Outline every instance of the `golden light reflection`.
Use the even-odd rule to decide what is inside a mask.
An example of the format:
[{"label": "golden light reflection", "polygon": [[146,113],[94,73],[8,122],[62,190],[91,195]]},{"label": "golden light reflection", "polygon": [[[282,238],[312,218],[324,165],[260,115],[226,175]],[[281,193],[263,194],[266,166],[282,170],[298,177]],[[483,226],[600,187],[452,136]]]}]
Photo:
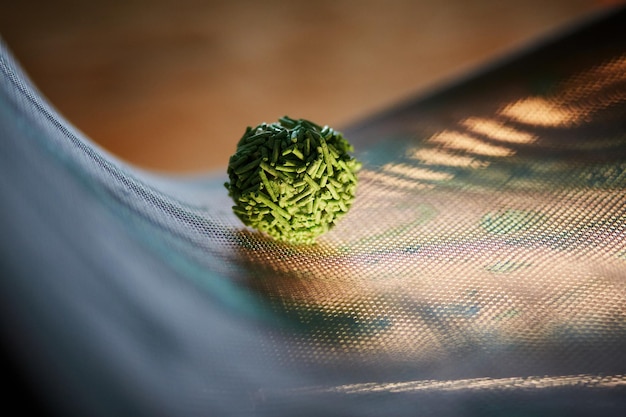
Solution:
[{"label": "golden light reflection", "polygon": [[[576,125],[588,120],[591,114],[617,103],[622,102],[626,99],[626,94],[620,86],[626,79],[626,57],[622,56],[575,75],[560,83],[554,92],[548,98],[536,96],[530,96],[504,106],[498,113],[502,116],[507,117],[514,121],[536,126],[549,127],[564,127]],[[593,100],[588,99],[593,96]]]},{"label": "golden light reflection", "polygon": [[535,126],[550,127],[569,126],[579,121],[585,114],[578,109],[564,107],[559,103],[539,97],[527,97],[505,106],[498,114],[509,118],[517,122],[528,124]]},{"label": "golden light reflection", "polygon": [[[540,138],[530,130],[534,127],[568,127],[577,125],[591,119],[593,113],[615,104],[626,101],[626,92],[622,86],[626,79],[626,56],[622,56],[597,66],[587,71],[582,71],[555,85],[549,94],[544,96],[535,95],[523,97],[503,105],[491,117],[471,116],[462,119],[454,129],[445,129],[430,136],[425,142],[435,146],[430,148],[421,146],[408,150],[408,156],[419,161],[419,165],[436,165],[450,167],[483,168],[491,164],[482,157],[511,157],[517,153],[515,145],[536,143]],[[511,126],[510,122],[527,125],[527,129]]]},{"label": "golden light reflection", "polygon": [[377,173],[374,179],[376,182],[389,188],[404,189],[410,190],[413,189],[425,189],[432,188],[434,185],[423,183],[409,179],[405,179],[392,175],[386,175],[382,173]]},{"label": "golden light reflection", "polygon": [[424,380],[387,383],[370,383],[348,384],[334,387],[312,388],[302,388],[291,390],[292,392],[307,393],[307,394],[332,392],[346,394],[365,394],[379,392],[406,393],[424,391],[456,391],[465,390],[469,391],[490,390],[516,390],[541,389],[563,387],[579,387],[583,386],[593,388],[613,388],[626,386],[626,375],[609,375],[576,374],[578,375],[554,376],[540,376],[497,378],[479,378],[448,380]]},{"label": "golden light reflection", "polygon": [[484,118],[472,117],[461,122],[461,124],[473,132],[479,134],[484,135],[492,139],[515,144],[524,144],[531,143],[537,140],[537,136],[526,132],[521,131],[505,125],[503,123],[493,120]]},{"label": "golden light reflection", "polygon": [[487,156],[501,157],[510,156],[515,152],[511,149],[506,147],[494,145],[485,142],[468,134],[463,133],[456,131],[445,130],[432,136],[428,141],[442,145],[446,148],[449,149],[464,151],[471,154]]},{"label": "golden light reflection", "polygon": [[395,174],[415,180],[438,181],[444,181],[453,178],[453,175],[449,173],[439,171],[435,171],[426,168],[414,166],[415,165],[389,163],[383,166],[382,170],[387,173]]},{"label": "golden light reflection", "polygon": [[396,198],[401,199],[405,193],[401,190],[386,187],[377,181],[378,179],[378,172],[364,169],[359,172],[359,187],[358,192],[361,194],[366,194],[370,197],[366,200],[362,199],[360,207],[370,207],[374,205],[378,206],[380,201],[390,200]]},{"label": "golden light reflection", "polygon": [[490,162],[482,161],[470,156],[453,154],[448,151],[440,149],[424,148],[410,150],[408,155],[426,165],[439,165],[453,167],[478,168],[483,168],[488,166]]}]

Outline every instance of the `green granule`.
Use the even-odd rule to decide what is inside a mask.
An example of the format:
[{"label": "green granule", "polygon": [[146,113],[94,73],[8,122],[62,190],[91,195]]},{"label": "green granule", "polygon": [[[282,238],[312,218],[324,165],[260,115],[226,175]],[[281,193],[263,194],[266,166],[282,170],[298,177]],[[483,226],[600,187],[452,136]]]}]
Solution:
[{"label": "green granule", "polygon": [[285,116],[276,123],[262,124],[254,128],[248,127],[238,144],[236,152],[230,159],[228,169],[229,181],[225,185],[234,201],[233,211],[245,224],[266,233],[276,239],[287,242],[311,244],[320,235],[331,229],[342,216],[346,214],[354,200],[357,182],[356,174],[362,164],[348,154],[353,148],[340,133],[326,126],[322,127],[304,119],[295,120]]}]

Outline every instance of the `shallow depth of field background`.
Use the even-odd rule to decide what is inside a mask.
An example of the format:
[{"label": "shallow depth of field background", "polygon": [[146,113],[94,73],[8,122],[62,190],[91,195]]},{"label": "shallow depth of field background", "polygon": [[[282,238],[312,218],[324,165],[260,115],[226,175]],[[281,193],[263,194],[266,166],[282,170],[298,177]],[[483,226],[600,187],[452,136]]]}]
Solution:
[{"label": "shallow depth of field background", "polygon": [[94,141],[126,161],[145,168],[168,172],[203,172],[225,166],[246,126],[275,120],[282,115],[305,118],[340,129],[371,114],[433,88],[487,62],[610,6],[611,0],[484,0],[476,1],[454,0],[391,1],[375,0],[274,1],[234,0],[206,1],[195,0],[23,0],[3,3],[0,15],[0,34],[42,92],[68,119]]}]

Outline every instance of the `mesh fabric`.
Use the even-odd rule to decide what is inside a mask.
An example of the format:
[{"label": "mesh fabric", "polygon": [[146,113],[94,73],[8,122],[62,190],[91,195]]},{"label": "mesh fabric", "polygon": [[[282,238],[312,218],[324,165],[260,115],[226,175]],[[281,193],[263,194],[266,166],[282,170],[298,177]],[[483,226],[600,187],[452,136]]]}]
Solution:
[{"label": "mesh fabric", "polygon": [[432,94],[342,130],[363,163],[356,200],[349,214],[314,246],[296,246],[277,242],[243,227],[232,212],[221,174],[190,178],[162,177],[127,165],[94,144],[53,109],[27,79],[5,46],[0,46],[0,262],[4,335],[20,364],[53,409],[92,415],[359,415],[453,415],[620,414],[626,406],[626,60],[625,12],[619,11]]}]

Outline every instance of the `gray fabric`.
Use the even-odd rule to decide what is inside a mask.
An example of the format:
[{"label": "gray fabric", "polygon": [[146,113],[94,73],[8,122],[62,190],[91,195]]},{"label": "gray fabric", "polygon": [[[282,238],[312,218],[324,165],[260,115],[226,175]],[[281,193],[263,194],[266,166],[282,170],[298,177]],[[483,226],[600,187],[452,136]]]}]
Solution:
[{"label": "gray fabric", "polygon": [[17,362],[51,407],[67,415],[371,416],[388,415],[620,415],[626,406],[626,110],[626,20],[623,10],[443,90],[342,130],[364,163],[356,200],[350,214],[312,248],[278,243],[243,227],[231,211],[222,173],[193,178],[161,177],[124,164],[91,142],[53,109],[30,83],[4,45],[0,48],[0,258],[3,335]]}]

